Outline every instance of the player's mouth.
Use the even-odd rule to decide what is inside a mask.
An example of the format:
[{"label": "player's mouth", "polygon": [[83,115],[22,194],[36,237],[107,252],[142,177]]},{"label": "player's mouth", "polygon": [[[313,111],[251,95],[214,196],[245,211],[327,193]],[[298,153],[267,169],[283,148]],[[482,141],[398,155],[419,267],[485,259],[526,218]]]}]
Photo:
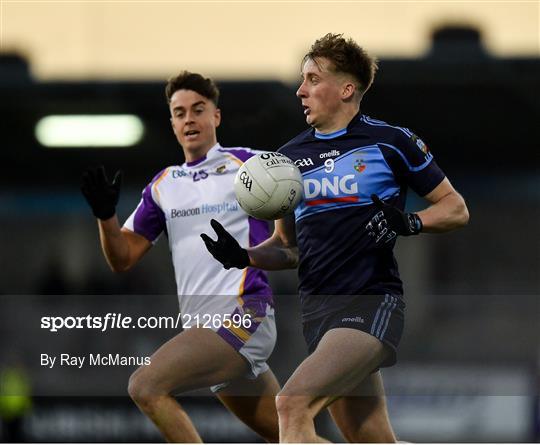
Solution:
[{"label": "player's mouth", "polygon": [[307,105],[302,105],[304,109],[304,115],[309,115],[311,111],[310,107],[306,106]]},{"label": "player's mouth", "polygon": [[184,131],[184,135],[188,141],[196,139],[200,132],[196,130],[189,130],[185,132]]}]

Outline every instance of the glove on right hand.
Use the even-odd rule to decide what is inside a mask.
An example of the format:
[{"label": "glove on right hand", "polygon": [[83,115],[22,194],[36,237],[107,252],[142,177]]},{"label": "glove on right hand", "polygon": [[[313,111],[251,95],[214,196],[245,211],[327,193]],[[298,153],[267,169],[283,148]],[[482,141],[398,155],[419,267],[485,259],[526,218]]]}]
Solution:
[{"label": "glove on right hand", "polygon": [[222,263],[225,269],[229,269],[233,267],[241,269],[248,267],[250,263],[250,259],[246,249],[243,249],[236,240],[219,222],[214,219],[210,222],[218,237],[216,241],[212,240],[209,236],[204,233],[200,235],[209,251],[215,259]]},{"label": "glove on right hand", "polygon": [[104,220],[111,218],[116,212],[116,206],[118,202],[123,175],[121,171],[117,171],[112,182],[108,181],[103,165],[96,168],[89,168],[83,173],[82,178],[81,191],[91,208],[94,215],[97,218]]}]

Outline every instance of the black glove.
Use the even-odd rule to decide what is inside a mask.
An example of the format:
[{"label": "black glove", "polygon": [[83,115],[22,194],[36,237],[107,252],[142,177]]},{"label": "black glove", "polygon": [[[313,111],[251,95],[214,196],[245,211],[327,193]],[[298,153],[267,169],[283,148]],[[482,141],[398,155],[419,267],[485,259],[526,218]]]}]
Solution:
[{"label": "black glove", "polygon": [[398,235],[407,236],[419,234],[422,229],[422,222],[418,215],[414,213],[404,213],[398,208],[381,201],[377,195],[373,194],[371,198],[379,211],[371,219],[366,226],[370,236],[375,237],[375,243],[383,242],[387,243],[392,240]]},{"label": "black glove", "polygon": [[225,230],[225,228],[217,221],[212,218],[210,222],[212,227],[215,231],[218,237],[216,241],[213,240],[204,233],[200,235],[209,251],[215,259],[222,263],[225,269],[229,269],[233,267],[243,269],[250,265],[250,259],[246,249],[241,248],[239,244],[233,236]]},{"label": "black glove", "polygon": [[117,171],[111,184],[108,180],[103,165],[96,168],[89,168],[83,173],[82,178],[81,190],[88,203],[92,209],[94,215],[101,220],[105,220],[111,218],[116,212],[115,208],[118,202],[122,180],[122,171]]}]

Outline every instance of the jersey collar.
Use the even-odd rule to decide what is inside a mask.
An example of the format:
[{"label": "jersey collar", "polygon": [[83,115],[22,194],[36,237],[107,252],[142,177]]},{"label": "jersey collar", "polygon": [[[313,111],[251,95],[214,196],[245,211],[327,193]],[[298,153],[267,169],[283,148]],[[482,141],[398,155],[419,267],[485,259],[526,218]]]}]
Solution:
[{"label": "jersey collar", "polygon": [[210,155],[218,149],[223,147],[218,143],[216,143],[213,147],[212,146],[204,156],[193,161],[187,162],[186,161],[184,165],[187,167],[194,167],[202,163],[212,156]]},{"label": "jersey collar", "polygon": [[343,128],[343,129],[338,130],[331,133],[319,133],[319,132],[315,130],[314,134],[315,138],[322,139],[332,139],[340,136],[347,133],[347,128]]}]

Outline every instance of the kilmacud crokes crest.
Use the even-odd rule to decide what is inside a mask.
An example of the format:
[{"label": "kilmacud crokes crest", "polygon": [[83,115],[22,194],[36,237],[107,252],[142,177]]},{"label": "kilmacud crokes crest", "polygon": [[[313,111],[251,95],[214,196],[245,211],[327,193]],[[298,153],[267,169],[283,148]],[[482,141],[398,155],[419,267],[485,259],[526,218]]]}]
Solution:
[{"label": "kilmacud crokes crest", "polygon": [[227,166],[228,165],[224,164],[219,166],[216,168],[216,173],[219,174],[223,174],[226,170]]}]

